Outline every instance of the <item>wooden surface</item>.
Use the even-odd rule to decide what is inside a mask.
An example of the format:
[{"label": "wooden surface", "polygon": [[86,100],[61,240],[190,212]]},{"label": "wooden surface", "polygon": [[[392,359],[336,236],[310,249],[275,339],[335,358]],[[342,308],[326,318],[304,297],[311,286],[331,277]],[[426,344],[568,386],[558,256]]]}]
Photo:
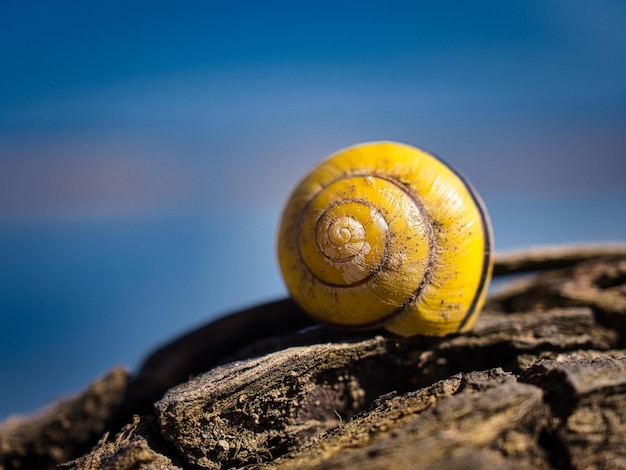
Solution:
[{"label": "wooden surface", "polygon": [[[114,370],[76,398],[56,405],[36,417],[15,419],[0,425],[0,468],[51,468],[63,461],[63,468],[88,469],[115,468],[277,468],[387,468],[626,468],[626,249],[614,246],[600,250],[578,249],[535,250],[499,258],[499,273],[534,271],[490,298],[472,333],[440,339],[424,338],[401,339],[376,332],[347,333],[315,325],[288,299],[234,314],[174,340],[149,356],[136,375]],[[259,325],[263,318],[290,319],[274,332],[269,326],[246,330],[246,324]]]}]

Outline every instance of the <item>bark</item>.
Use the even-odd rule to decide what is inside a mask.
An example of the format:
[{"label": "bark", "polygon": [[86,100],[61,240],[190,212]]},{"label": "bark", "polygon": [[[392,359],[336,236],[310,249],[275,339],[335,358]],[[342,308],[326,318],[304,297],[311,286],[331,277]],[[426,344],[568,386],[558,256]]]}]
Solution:
[{"label": "bark", "polygon": [[410,468],[626,468],[626,251],[623,246],[535,251],[498,257],[496,273],[533,272],[493,295],[471,334],[442,338],[399,338],[377,332],[347,333],[312,324],[289,298],[234,314],[179,338],[152,354],[134,376],[115,370],[76,398],[56,405],[37,417],[15,419],[0,425],[0,468],[49,468],[75,457],[61,467],[78,469],[183,468]]}]

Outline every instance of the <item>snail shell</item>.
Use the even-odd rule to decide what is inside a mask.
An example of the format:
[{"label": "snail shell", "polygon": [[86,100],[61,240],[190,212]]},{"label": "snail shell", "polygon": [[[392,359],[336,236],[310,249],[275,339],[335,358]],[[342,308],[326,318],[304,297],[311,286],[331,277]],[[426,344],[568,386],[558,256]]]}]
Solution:
[{"label": "snail shell", "polygon": [[330,157],[305,178],[295,190],[285,208],[279,232],[278,249],[279,264],[288,289],[296,302],[313,317],[336,326],[360,329],[382,327],[401,336],[425,335],[442,336],[471,329],[484,302],[492,270],[492,239],[490,223],[484,205],[472,187],[457,173],[435,157],[417,148],[393,142],[374,142],[351,147]]}]

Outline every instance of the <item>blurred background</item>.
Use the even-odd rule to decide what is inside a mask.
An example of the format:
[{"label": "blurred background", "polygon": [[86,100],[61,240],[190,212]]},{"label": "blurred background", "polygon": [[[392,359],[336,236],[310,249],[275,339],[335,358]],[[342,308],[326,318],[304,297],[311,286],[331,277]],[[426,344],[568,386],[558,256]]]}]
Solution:
[{"label": "blurred background", "polygon": [[148,352],[167,341],[224,313],[286,295],[275,260],[274,241],[282,207],[296,182],[322,158],[361,141],[388,139],[410,143],[435,153],[465,174],[484,198],[493,220],[497,251],[548,243],[626,239],[626,3],[621,0],[396,1],[312,2],[275,1],[253,2],[159,1],[3,2],[0,24],[0,416],[31,411],[77,391],[118,363],[134,370]]}]

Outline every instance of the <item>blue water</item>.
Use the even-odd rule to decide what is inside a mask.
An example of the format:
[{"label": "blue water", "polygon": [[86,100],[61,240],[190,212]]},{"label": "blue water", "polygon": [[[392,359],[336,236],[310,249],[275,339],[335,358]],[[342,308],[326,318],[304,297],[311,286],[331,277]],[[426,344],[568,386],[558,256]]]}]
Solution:
[{"label": "blue water", "polygon": [[[0,334],[0,419],[14,413],[30,412],[53,400],[79,391],[95,378],[115,365],[124,365],[133,370],[151,349],[175,336],[228,311],[285,295],[274,257],[274,241],[277,213],[212,214],[206,217],[168,217],[139,219],[63,221],[4,224],[0,226],[0,311],[2,315]],[[542,200],[493,198],[487,201],[493,221],[497,250],[536,244],[596,240],[626,240],[625,196]]]}]

